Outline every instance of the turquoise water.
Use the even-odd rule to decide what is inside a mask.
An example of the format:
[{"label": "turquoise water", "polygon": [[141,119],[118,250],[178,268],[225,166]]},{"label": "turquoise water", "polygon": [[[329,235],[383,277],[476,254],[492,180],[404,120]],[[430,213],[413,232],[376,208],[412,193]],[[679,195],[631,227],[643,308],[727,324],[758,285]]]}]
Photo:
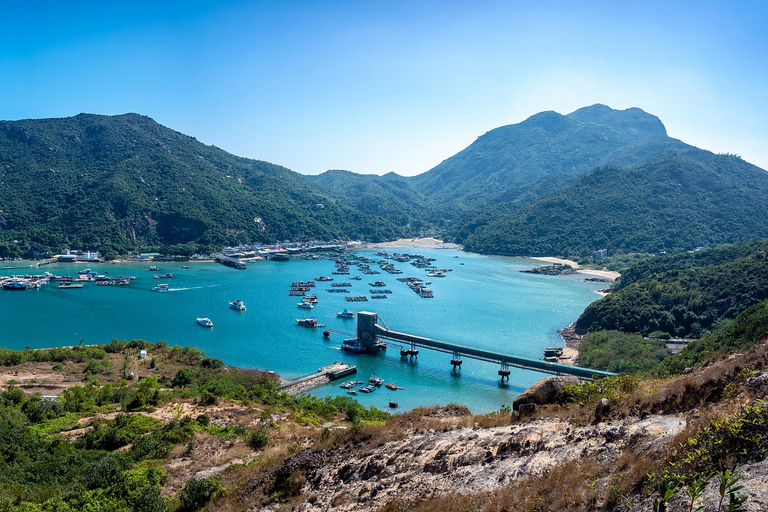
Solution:
[{"label": "turquoise water", "polygon": [[[1,270],[1,275],[48,272],[73,275],[85,267],[115,275],[138,276],[128,287],[86,285],[81,289],[58,290],[55,282],[36,290],[18,292],[0,291],[0,345],[17,349],[30,345],[35,348],[77,344],[82,338],[89,344],[136,338],[197,347],[231,365],[273,370],[287,379],[316,371],[321,366],[340,359],[358,366],[357,381],[375,375],[406,388],[397,392],[382,388],[370,394],[356,395],[360,403],[386,409],[390,399],[398,402],[401,410],[423,405],[464,403],[474,412],[489,412],[512,402],[515,396],[545,375],[513,368],[508,386],[500,386],[497,365],[466,359],[459,375],[451,372],[450,355],[422,349],[416,361],[401,360],[398,351],[391,349],[375,355],[354,355],[340,351],[340,335],[324,341],[321,330],[298,327],[294,319],[314,316],[331,329],[354,333],[356,320],[336,318],[335,312],[345,308],[377,312],[390,329],[526,357],[540,358],[546,346],[563,346],[556,330],[572,323],[589,303],[599,298],[593,291],[600,285],[585,282],[581,275],[551,277],[518,272],[541,263],[525,259],[483,256],[445,249],[400,250],[436,258],[436,267],[454,269],[444,278],[426,278],[426,272],[403,262],[394,265],[405,273],[397,276],[384,273],[366,276],[361,281],[348,281],[347,276],[333,276],[336,282],[351,282],[350,295],[370,294],[368,282],[382,280],[393,292],[388,299],[356,303],[345,302],[343,294],[325,292],[331,283],[317,282],[318,303],[313,311],[296,308],[299,297],[288,297],[289,283],[332,274],[334,262],[293,259],[289,262],[262,261],[250,263],[247,270],[235,270],[216,263],[189,263],[190,269],[181,269],[182,263],[157,263],[161,273],[172,272],[175,278],[156,281],[148,270],[151,263],[52,265],[35,269]],[[435,299],[422,299],[395,277],[414,276],[431,281]],[[319,396],[343,394],[336,383],[313,390]],[[229,309],[227,302],[241,298],[248,308],[244,313]],[[215,327],[207,329],[196,324],[196,317],[210,317]],[[165,294],[150,291],[159,282],[169,283],[171,291]],[[358,251],[377,260],[374,251]],[[361,275],[356,267],[350,266],[351,275]]]}]

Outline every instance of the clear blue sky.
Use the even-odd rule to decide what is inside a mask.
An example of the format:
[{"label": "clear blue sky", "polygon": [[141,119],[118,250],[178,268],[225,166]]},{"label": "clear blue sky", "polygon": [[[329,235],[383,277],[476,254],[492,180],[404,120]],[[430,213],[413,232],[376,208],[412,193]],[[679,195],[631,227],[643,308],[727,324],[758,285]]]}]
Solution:
[{"label": "clear blue sky", "polygon": [[334,168],[381,174],[391,171],[410,176],[425,171],[469,145],[476,137],[495,127],[518,122],[543,109],[566,113],[597,102],[616,108],[639,107],[660,117],[671,136],[712,151],[735,153],[768,170],[768,1],[674,2],[432,1],[152,1],[109,1],[4,2],[0,24],[0,119],[59,117],[85,112],[107,114],[135,112],[238,155],[267,160],[310,175]]}]

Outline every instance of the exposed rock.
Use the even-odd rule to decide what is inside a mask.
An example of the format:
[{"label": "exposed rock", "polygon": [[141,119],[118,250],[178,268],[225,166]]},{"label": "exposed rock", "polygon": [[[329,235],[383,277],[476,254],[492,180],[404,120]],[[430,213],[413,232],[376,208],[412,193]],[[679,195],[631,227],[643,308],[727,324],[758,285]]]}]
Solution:
[{"label": "exposed rock", "polygon": [[[686,425],[684,419],[668,416],[651,416],[644,420],[631,419],[575,428],[567,421],[544,419],[518,425],[477,429],[469,428],[417,434],[372,449],[364,444],[326,457],[306,452],[289,459],[278,473],[278,486],[290,475],[299,472],[306,474],[306,480],[299,492],[314,499],[301,503],[296,510],[310,512],[331,510],[344,512],[378,510],[395,500],[418,501],[453,492],[468,493],[488,492],[522,478],[541,475],[554,467],[575,459],[589,458],[613,464],[628,446],[637,451],[658,450],[672,440]],[[354,497],[345,501],[338,496]]]},{"label": "exposed rock", "polygon": [[768,394],[768,372],[760,371],[749,377],[745,383],[745,388],[756,397],[762,397]]},{"label": "exposed rock", "polygon": [[596,406],[595,413],[595,421],[599,421],[606,417],[610,410],[610,405],[609,400],[605,398],[601,398],[598,402]]},{"label": "exposed rock", "polygon": [[520,404],[532,404],[543,405],[552,403],[557,393],[563,389],[567,384],[578,384],[579,380],[573,376],[554,376],[545,378],[539,381],[522,393],[514,400],[513,405],[514,410],[519,410]]}]

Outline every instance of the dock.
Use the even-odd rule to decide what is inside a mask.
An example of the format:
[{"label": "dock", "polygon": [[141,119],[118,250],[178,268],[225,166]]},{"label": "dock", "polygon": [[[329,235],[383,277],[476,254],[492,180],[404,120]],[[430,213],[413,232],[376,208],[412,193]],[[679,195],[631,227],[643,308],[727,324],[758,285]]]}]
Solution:
[{"label": "dock", "polygon": [[357,373],[357,367],[349,364],[338,361],[320,368],[316,372],[282,383],[279,388],[280,391],[284,391],[290,395],[297,395],[328,383],[343,377]]}]

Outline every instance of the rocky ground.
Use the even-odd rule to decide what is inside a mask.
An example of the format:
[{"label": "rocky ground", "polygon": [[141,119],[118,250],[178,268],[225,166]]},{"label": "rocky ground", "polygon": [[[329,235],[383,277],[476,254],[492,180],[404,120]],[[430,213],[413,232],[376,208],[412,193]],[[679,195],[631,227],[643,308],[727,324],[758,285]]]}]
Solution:
[{"label": "rocky ground", "polygon": [[[443,432],[436,431],[412,436],[369,450],[365,446],[349,447],[333,453],[307,451],[287,461],[283,469],[286,474],[302,473],[306,479],[300,492],[308,498],[296,509],[303,511],[358,511],[379,510],[390,502],[398,500],[419,501],[449,493],[488,493],[515,480],[542,474],[553,467],[575,459],[590,459],[614,465],[622,452],[629,447],[641,451],[657,450],[685,428],[686,420],[680,417],[651,415],[644,419],[636,418],[581,427],[573,427],[566,421],[555,419],[543,419],[520,425],[486,428],[464,428]],[[265,510],[280,510],[276,505]]]}]

